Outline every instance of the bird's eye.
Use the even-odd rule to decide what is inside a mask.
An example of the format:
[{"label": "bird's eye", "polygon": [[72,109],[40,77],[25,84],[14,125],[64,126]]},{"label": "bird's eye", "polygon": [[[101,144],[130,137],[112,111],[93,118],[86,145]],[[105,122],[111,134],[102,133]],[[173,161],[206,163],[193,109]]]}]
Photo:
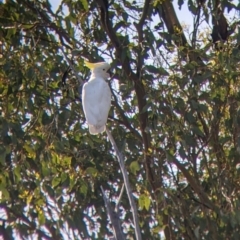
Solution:
[{"label": "bird's eye", "polygon": [[102,70],[105,71],[105,69]]}]

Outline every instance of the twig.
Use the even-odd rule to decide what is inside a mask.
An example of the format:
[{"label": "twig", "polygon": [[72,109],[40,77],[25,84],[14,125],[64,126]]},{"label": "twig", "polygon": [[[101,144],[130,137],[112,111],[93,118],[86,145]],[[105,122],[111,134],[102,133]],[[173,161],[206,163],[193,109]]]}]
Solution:
[{"label": "twig", "polygon": [[145,0],[144,6],[143,9],[142,15],[138,24],[135,25],[138,33],[138,43],[139,41],[138,47],[139,49],[137,59],[137,75],[140,76],[141,76],[141,73],[142,67],[144,63],[144,58],[142,57],[143,47],[143,42],[144,38],[143,31],[143,27],[145,23],[145,21],[149,12],[149,11],[151,0]]},{"label": "twig", "polygon": [[115,240],[124,240],[125,238],[125,237],[122,231],[120,222],[117,213],[113,211],[107,198],[104,190],[102,186],[100,187],[103,195],[103,197],[106,207],[110,220],[112,224],[114,237],[115,237]]},{"label": "twig", "polygon": [[124,164],[124,161],[123,156],[119,150],[113,137],[111,133],[107,127],[106,126],[106,131],[109,139],[112,145],[118,160],[123,177],[124,183],[128,197],[132,212],[134,224],[135,228],[134,227],[135,232],[135,236],[137,240],[141,240],[142,239],[139,225],[139,221],[138,217],[137,208],[133,198],[133,196],[129,181],[128,174]]},{"label": "twig", "polygon": [[119,214],[119,206],[124,190],[125,186],[124,185],[123,183],[118,199],[116,203],[116,207],[115,208],[117,213]]},{"label": "twig", "polygon": [[201,12],[201,6],[202,8],[201,3],[198,7],[198,12],[196,17],[194,21],[194,28],[192,38],[192,46],[194,50],[196,46],[197,35],[197,31],[200,24],[199,24]]}]

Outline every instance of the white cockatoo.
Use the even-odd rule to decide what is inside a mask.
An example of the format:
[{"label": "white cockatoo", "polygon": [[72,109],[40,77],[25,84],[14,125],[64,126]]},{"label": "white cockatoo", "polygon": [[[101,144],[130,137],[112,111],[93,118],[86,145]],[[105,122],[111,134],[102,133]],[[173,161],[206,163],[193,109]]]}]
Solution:
[{"label": "white cockatoo", "polygon": [[101,133],[105,131],[107,119],[111,104],[111,92],[107,82],[106,81],[110,76],[108,72],[110,66],[107,62],[92,63],[85,61],[85,65],[91,70],[91,75],[89,81],[83,85],[82,94],[82,100],[84,113],[86,118],[89,129],[90,134],[96,134]]}]

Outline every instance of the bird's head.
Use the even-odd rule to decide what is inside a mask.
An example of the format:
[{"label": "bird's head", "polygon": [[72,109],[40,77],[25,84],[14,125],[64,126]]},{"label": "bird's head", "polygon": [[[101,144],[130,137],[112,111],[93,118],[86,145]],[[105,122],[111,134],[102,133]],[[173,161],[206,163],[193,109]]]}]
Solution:
[{"label": "bird's head", "polygon": [[110,65],[109,64],[105,62],[91,63],[85,60],[84,62],[86,66],[90,69],[91,69],[92,73],[96,76],[101,77],[106,80],[110,77],[110,73],[108,72],[110,68]]}]

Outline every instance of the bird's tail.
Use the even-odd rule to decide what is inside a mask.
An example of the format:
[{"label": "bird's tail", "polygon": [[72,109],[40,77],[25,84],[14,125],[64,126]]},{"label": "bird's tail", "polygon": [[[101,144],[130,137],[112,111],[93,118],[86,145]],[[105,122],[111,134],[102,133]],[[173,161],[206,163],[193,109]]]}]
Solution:
[{"label": "bird's tail", "polygon": [[90,134],[94,135],[104,132],[106,128],[105,125],[101,126],[99,126],[89,125],[89,130]]}]

